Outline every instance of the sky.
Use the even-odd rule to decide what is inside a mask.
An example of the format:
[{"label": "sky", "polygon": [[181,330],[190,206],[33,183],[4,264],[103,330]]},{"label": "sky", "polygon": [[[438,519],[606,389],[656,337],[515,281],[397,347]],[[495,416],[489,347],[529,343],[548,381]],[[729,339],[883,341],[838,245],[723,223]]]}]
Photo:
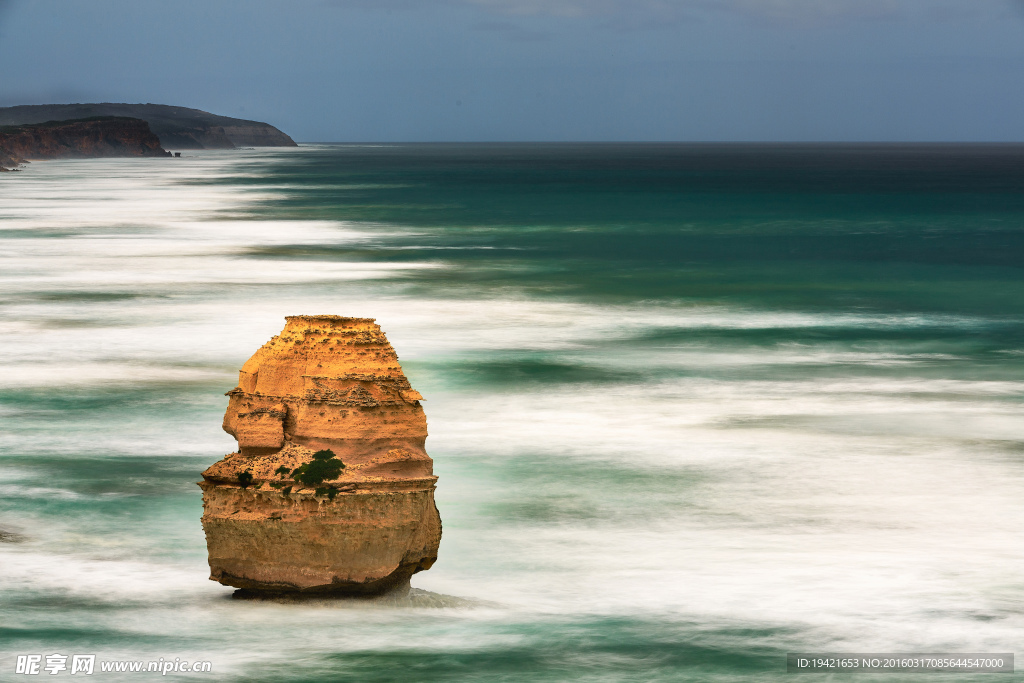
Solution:
[{"label": "sky", "polygon": [[178,105],[272,123],[301,141],[1024,141],[1024,0],[173,0],[0,0],[0,106],[68,102],[149,102]]}]

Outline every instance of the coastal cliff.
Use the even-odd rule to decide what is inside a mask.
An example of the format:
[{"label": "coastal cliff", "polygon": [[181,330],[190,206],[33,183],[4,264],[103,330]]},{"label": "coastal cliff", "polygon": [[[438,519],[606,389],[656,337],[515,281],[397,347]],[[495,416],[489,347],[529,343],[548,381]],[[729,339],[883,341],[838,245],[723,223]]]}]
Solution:
[{"label": "coastal cliff", "polygon": [[435,477],[425,448],[426,422],[419,395],[409,384],[386,337],[372,319],[331,316],[291,316],[281,334],[263,346],[241,367],[238,386],[230,392],[223,428],[237,439],[240,448],[203,472],[204,524],[212,581],[252,591],[363,594],[406,588],[411,574],[430,568],[436,559],[442,529],[434,500]]},{"label": "coastal cliff", "polygon": [[99,117],[86,119],[65,121],[51,121],[41,124],[0,127],[0,169],[10,169],[25,161],[66,158],[119,157],[163,157],[171,155],[160,146],[160,142],[144,120],[120,117]]},{"label": "coastal cliff", "polygon": [[137,118],[146,121],[159,139],[161,146],[167,149],[231,149],[239,147],[298,146],[290,137],[275,127],[263,122],[221,116],[192,108],[153,104],[101,103],[26,105],[0,108],[0,126],[30,124],[48,121],[112,116]]}]

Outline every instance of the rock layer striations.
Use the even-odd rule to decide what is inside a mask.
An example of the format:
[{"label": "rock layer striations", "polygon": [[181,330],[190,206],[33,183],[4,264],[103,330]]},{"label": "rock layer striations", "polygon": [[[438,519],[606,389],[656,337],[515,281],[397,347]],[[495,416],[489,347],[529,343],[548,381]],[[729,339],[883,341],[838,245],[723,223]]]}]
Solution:
[{"label": "rock layer striations", "polygon": [[426,422],[419,395],[410,385],[389,342],[372,319],[331,316],[291,316],[282,333],[263,346],[241,368],[238,386],[230,392],[223,428],[237,439],[239,449],[203,472],[204,513],[202,520],[207,539],[212,579],[239,588],[262,591],[367,594],[405,586],[413,573],[430,568],[436,559],[442,526],[434,501],[435,476],[425,448]]}]

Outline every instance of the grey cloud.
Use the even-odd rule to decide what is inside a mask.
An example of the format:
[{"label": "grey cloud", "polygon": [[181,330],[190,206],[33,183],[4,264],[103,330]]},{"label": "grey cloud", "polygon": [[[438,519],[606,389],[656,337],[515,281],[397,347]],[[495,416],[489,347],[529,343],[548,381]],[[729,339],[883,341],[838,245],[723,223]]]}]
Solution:
[{"label": "grey cloud", "polygon": [[0,33],[3,30],[6,16],[10,8],[12,3],[8,0],[0,0]]},{"label": "grey cloud", "polygon": [[424,10],[441,5],[471,7],[486,13],[516,19],[552,17],[570,19],[595,19],[609,26],[624,28],[661,26],[702,19],[717,15],[731,15],[738,18],[769,23],[813,26],[840,21],[873,21],[912,18],[931,19],[979,17],[993,12],[1007,14],[1015,10],[1024,11],[1024,0],[436,0],[432,3],[421,0],[326,0],[335,6],[371,9],[393,9]]},{"label": "grey cloud", "polygon": [[931,7],[961,7],[965,4],[976,5],[991,4],[993,0],[973,0],[969,3],[959,0],[685,0],[461,0],[461,2],[501,14],[522,16],[541,15],[571,17],[604,16],[615,15],[626,17],[646,16],[656,19],[684,19],[715,12],[722,12],[776,20],[805,21],[826,21],[840,18],[873,19],[895,18],[919,9],[927,10]]},{"label": "grey cloud", "polygon": [[[780,11],[799,12],[832,13],[831,6],[853,7],[876,0],[323,0],[325,4],[341,7],[354,7],[368,9],[427,9],[441,5],[468,5],[499,14],[518,16],[535,16],[539,15],[571,17],[595,16],[612,13],[657,11],[676,12],[695,8],[702,9],[740,9],[776,13]],[[896,6],[907,0],[880,0],[888,4]]]},{"label": "grey cloud", "polygon": [[473,26],[478,30],[492,32],[503,35],[504,37],[517,42],[540,42],[550,39],[550,34],[545,32],[530,29],[523,26],[512,21],[502,20],[492,21],[479,22]]}]

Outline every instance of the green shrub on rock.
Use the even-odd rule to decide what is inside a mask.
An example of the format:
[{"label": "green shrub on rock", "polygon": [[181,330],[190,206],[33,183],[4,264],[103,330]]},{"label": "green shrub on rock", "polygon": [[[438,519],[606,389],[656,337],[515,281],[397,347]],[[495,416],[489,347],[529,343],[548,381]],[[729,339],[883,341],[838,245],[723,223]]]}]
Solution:
[{"label": "green shrub on rock", "polygon": [[292,478],[297,482],[311,487],[315,487],[327,480],[336,479],[345,467],[344,463],[336,457],[332,450],[327,449],[314,453],[312,461],[297,468],[292,472]]}]

